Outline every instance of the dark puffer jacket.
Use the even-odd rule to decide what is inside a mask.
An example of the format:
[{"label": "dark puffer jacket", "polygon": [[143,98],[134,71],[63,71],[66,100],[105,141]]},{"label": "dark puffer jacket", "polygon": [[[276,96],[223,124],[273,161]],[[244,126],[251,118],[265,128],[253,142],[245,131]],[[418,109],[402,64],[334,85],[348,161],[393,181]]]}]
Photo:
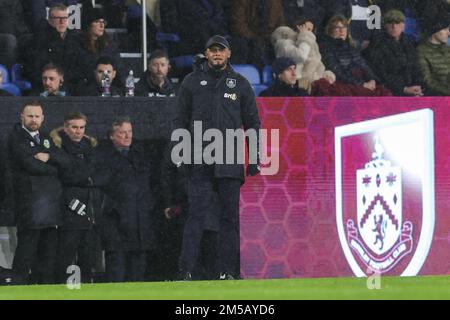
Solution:
[{"label": "dark puffer jacket", "polygon": [[322,54],[322,59],[327,69],[333,72],[336,76],[336,80],[344,83],[358,85],[363,85],[364,82],[371,80],[379,81],[378,77],[377,77],[360,54],[355,48],[351,46],[349,42],[341,39],[335,39],[328,36],[325,36],[323,40],[320,44],[320,51]]}]

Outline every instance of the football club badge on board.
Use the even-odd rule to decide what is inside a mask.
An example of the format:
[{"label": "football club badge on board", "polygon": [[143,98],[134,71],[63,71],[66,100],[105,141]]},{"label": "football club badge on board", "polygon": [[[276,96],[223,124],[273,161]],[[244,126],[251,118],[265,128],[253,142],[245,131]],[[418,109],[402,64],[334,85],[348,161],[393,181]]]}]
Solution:
[{"label": "football club badge on board", "polygon": [[430,109],[416,111],[347,125],[335,128],[336,208],[336,221],[341,245],[348,263],[356,276],[367,276],[374,272],[381,274],[410,276],[418,274],[427,257],[433,237],[435,213],[434,208],[434,161],[433,114]]}]

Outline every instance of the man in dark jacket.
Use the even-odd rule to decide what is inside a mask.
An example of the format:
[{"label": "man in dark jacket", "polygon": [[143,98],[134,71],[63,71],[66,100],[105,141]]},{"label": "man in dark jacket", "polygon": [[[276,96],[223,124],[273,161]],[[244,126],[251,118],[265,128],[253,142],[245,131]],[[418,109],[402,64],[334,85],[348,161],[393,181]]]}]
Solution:
[{"label": "man in dark jacket", "polygon": [[146,252],[151,248],[152,234],[151,212],[154,205],[154,196],[150,184],[150,171],[151,167],[142,147],[138,142],[133,141],[133,131],[131,122],[128,117],[120,117],[113,122],[109,131],[109,141],[99,145],[96,154],[97,172],[94,178],[96,185],[100,186],[105,196],[105,200],[103,204],[102,234],[105,253],[105,263],[107,280],[111,282],[134,281],[143,281],[146,267]]},{"label": "man in dark jacket", "polygon": [[405,26],[405,16],[401,11],[395,10],[389,10],[384,17],[384,32],[381,37],[371,44],[368,51],[368,57],[374,71],[384,85],[393,92],[394,95],[401,96],[423,96],[421,84],[420,73],[417,62],[416,50],[414,46],[403,33]]},{"label": "man in dark jacket", "polygon": [[103,79],[106,72],[110,78],[109,96],[116,97],[123,96],[123,90],[120,86],[119,81],[116,77],[117,73],[113,60],[107,56],[103,56],[98,59],[94,73],[95,79],[87,83],[88,84],[81,83],[81,86],[75,89],[75,96],[101,96],[104,94]]},{"label": "man in dark jacket", "polygon": [[62,225],[59,229],[58,274],[63,281],[67,276],[67,268],[71,265],[77,264],[81,269],[82,282],[89,282],[92,264],[92,257],[95,244],[94,230],[100,209],[98,191],[93,188],[94,163],[93,158],[93,151],[97,144],[97,140],[85,134],[87,118],[84,114],[77,112],[66,115],[64,119],[64,127],[53,130],[50,135],[56,147],[61,149],[71,161],[70,169],[60,172],[59,176],[63,186],[63,200],[64,212]]},{"label": "man in dark jacket", "polygon": [[148,68],[141,77],[139,82],[136,85],[135,92],[135,96],[158,97],[175,97],[175,91],[171,82],[167,77],[170,67],[169,59],[167,55],[164,51],[157,49],[151,55],[148,61]]},{"label": "man in dark jacket", "polygon": [[288,97],[303,96],[307,96],[308,94],[304,89],[300,89],[298,85],[297,79],[296,68],[296,63],[291,59],[287,57],[279,57],[274,61],[272,65],[272,69],[275,79],[274,83],[267,89],[261,92],[260,95],[262,97]]},{"label": "man in dark jacket", "polygon": [[45,28],[37,31],[32,45],[32,47],[27,58],[28,76],[34,86],[40,85],[42,71],[44,66],[51,62],[61,67],[64,73],[69,76],[73,70],[74,66],[74,58],[79,46],[73,31],[68,30],[68,16],[69,18],[68,8],[64,5],[58,4],[51,7],[49,11],[49,18]]},{"label": "man in dark jacket", "polygon": [[39,283],[54,283],[55,262],[57,245],[57,228],[61,223],[61,202],[62,188],[57,176],[60,169],[68,168],[68,161],[54,146],[49,136],[40,130],[44,117],[41,105],[36,101],[25,105],[21,113],[21,123],[16,124],[9,136],[8,143],[10,165],[12,169],[16,218],[18,243],[13,262],[13,271],[26,281],[31,269],[33,274],[40,273]]},{"label": "man in dark jacket", "polygon": [[[202,150],[194,150],[194,163],[190,157],[179,159],[172,157],[172,161],[179,164],[182,168],[186,166],[187,176],[187,191],[189,202],[189,216],[185,226],[182,250],[180,258],[180,277],[187,280],[191,279],[193,270],[198,259],[201,240],[205,230],[215,230],[218,234],[218,265],[221,279],[231,279],[237,276],[239,249],[239,203],[240,187],[244,180],[243,154],[235,155],[244,148],[238,139],[223,144],[222,157],[204,156]],[[233,70],[228,62],[231,55],[230,45],[226,39],[220,36],[213,36],[207,42],[205,48],[206,61],[203,68],[198,68],[184,79],[179,91],[174,127],[178,133],[189,131],[191,135],[198,131],[202,133],[209,129],[219,130],[224,137],[227,130],[240,130],[243,126],[245,130],[254,131],[257,137],[259,133],[260,123],[254,94],[251,86],[245,78]],[[247,170],[247,175],[255,175],[259,173],[255,148],[249,148],[252,161]],[[171,152],[176,154],[177,144]],[[222,158],[226,154],[227,162]],[[202,129],[198,130],[199,123]],[[184,145],[184,140],[179,144]]]}]

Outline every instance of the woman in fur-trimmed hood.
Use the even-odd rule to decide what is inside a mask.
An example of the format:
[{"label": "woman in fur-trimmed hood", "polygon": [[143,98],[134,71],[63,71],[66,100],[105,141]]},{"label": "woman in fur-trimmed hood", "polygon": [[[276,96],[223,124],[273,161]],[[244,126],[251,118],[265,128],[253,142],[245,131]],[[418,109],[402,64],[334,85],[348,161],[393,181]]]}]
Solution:
[{"label": "woman in fur-trimmed hood", "polygon": [[282,26],[278,28],[272,33],[271,40],[274,47],[276,57],[288,57],[296,62],[297,79],[299,80],[299,85],[305,89],[309,89],[312,83],[317,80],[324,78],[328,80],[331,84],[335,82],[335,77],[334,73],[326,69],[322,61],[322,57],[320,53],[315,34],[313,32],[314,26],[311,20],[307,18],[302,18],[295,24],[297,32],[286,26]]}]

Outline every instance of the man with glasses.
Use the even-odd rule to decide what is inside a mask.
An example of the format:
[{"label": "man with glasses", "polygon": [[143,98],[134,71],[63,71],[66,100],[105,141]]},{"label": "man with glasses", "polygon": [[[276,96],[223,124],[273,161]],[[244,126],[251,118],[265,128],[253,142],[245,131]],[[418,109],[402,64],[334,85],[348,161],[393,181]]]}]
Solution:
[{"label": "man with glasses", "polygon": [[50,8],[47,26],[38,33],[33,44],[28,64],[32,70],[29,70],[31,80],[34,86],[40,85],[41,79],[41,72],[43,67],[49,63],[53,63],[62,67],[65,75],[71,75],[71,69],[74,64],[73,60],[76,52],[78,52],[78,42],[76,41],[72,31],[68,30],[68,9],[65,5],[57,4]]}]

